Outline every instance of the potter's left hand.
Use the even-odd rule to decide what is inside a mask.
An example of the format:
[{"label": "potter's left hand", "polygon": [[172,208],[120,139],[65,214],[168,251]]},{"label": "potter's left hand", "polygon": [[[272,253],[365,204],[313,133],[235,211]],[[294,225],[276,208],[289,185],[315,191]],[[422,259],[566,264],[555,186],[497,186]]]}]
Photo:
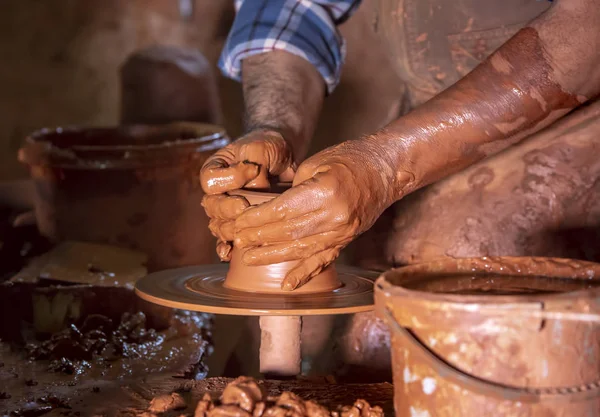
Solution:
[{"label": "potter's left hand", "polygon": [[293,187],[269,202],[248,209],[238,217],[235,223],[235,245],[245,250],[242,261],[249,265],[263,265],[295,260],[300,260],[297,266],[290,271],[282,283],[282,290],[293,290],[303,285],[336,259],[341,249],[356,237],[370,228],[381,214],[396,198],[394,191],[395,175],[385,150],[367,139],[362,139],[343,143],[316,154],[300,165],[294,178]]}]

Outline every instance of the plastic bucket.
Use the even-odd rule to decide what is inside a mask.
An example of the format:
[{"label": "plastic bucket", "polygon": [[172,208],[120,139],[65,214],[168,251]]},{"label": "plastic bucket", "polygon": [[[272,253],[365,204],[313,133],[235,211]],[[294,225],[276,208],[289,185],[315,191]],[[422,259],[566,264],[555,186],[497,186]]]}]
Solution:
[{"label": "plastic bucket", "polygon": [[229,142],[222,127],[191,123],[174,123],[154,126],[141,125],[106,128],[68,128],[46,129],[33,133],[19,152],[19,160],[28,165],[35,185],[35,209],[38,226],[43,235],[54,241],[73,240],[105,243],[144,251],[149,257],[148,269],[152,271],[182,266],[211,263],[215,261],[214,249],[215,241],[208,229],[208,219],[201,206],[203,194],[198,177],[200,169],[207,157]]},{"label": "plastic bucket", "polygon": [[495,416],[600,416],[600,264],[563,259],[498,257],[500,258],[448,259],[388,271],[377,280],[375,286],[376,311],[389,327],[392,339],[392,357],[396,415],[416,417]]}]

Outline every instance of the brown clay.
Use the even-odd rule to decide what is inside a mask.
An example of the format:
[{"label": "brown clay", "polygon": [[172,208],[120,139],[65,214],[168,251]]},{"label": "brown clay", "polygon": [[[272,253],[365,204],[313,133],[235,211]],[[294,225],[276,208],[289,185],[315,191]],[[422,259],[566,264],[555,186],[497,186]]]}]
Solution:
[{"label": "brown clay", "polygon": [[[281,387],[268,390],[264,384],[268,386],[271,381],[258,381],[250,377],[242,376],[230,382],[222,389],[223,381],[218,379],[208,381],[204,390],[192,388],[192,398],[196,399],[196,405],[188,405],[178,393],[165,394],[155,397],[147,411],[154,412],[162,412],[179,409],[189,414],[193,411],[195,417],[240,417],[263,416],[283,416],[292,415],[296,417],[383,417],[384,413],[382,408],[377,405],[373,406],[363,399],[357,399],[352,406],[342,405],[330,399],[331,395],[324,394],[319,398],[301,391],[297,394]],[[345,404],[355,396],[348,396],[351,392],[346,392],[344,396],[340,396]],[[320,403],[324,400],[330,404],[331,410]],[[199,385],[205,381],[198,381]],[[317,386],[322,385],[316,381]],[[359,396],[364,397],[364,392]]]},{"label": "brown clay", "polygon": [[600,177],[600,164],[595,155],[600,127],[600,100],[563,118],[549,129],[536,134],[520,145],[479,163],[445,181],[437,183],[400,201],[394,208],[395,220],[381,240],[391,246],[384,253],[390,266],[424,262],[443,256],[460,257],[493,256],[552,256],[600,261],[597,227],[600,222],[599,189],[595,185]]},{"label": "brown clay", "polygon": [[[267,258],[270,263],[302,258],[306,264],[312,258],[313,266],[328,264],[349,241],[369,228],[380,214],[393,202],[410,192],[463,168],[500,149],[497,144],[490,148],[489,144],[518,133],[522,136],[549,124],[585,100],[563,91],[552,77],[552,70],[542,52],[539,38],[534,28],[521,31],[498,52],[451,88],[374,135],[360,140],[346,142],[317,154],[301,164],[294,179],[294,187],[270,203],[246,211],[236,219],[236,236],[240,247],[248,248],[248,257],[252,256],[256,263],[266,261],[267,254],[278,254]],[[497,109],[486,100],[486,96],[498,97],[499,102],[508,104],[505,108]],[[507,75],[495,62],[506,59],[514,69]],[[373,156],[365,166],[363,162],[365,155]],[[454,138],[461,138],[460,147]]]},{"label": "brown clay", "polygon": [[[329,292],[340,287],[341,283],[337,276],[335,265],[331,265],[315,276],[307,283],[298,288],[286,285],[286,275],[297,266],[298,262],[291,261],[282,263],[257,266],[251,266],[244,264],[242,251],[234,245],[231,255],[230,264],[226,279],[223,285],[224,287],[242,291],[257,292],[279,293],[283,290],[294,290],[294,293],[318,293]],[[236,190],[227,194],[244,198],[252,207],[268,202],[280,194],[273,192],[265,192],[245,190]]]},{"label": "brown clay", "polygon": [[[535,29],[526,27],[520,31],[499,50],[457,83],[408,115],[392,123],[378,134],[375,140],[395,154],[393,166],[400,167],[395,178],[400,181],[397,198],[460,170],[483,158],[499,151],[550,124],[590,98],[566,91],[559,83],[543,49],[544,45]],[[461,137],[459,146],[454,138]],[[488,97],[495,97],[494,103],[490,102]]]},{"label": "brown clay", "polygon": [[[262,316],[260,320],[261,335],[260,354],[260,372],[264,374],[270,374],[282,376],[292,376],[301,374],[301,345],[300,340],[302,321],[300,316]],[[240,249],[234,246],[231,255],[230,266],[223,287],[240,291],[259,293],[280,293],[285,290],[292,290],[296,287],[286,286],[285,279],[289,271],[293,269],[297,263],[291,262],[260,266],[248,266],[244,264]],[[334,266],[330,266],[316,276],[306,285],[302,286],[298,292],[303,293],[330,293],[341,286]],[[232,191],[228,195],[244,198],[250,206],[256,206],[274,199],[278,194],[274,192],[266,192],[238,190]]]},{"label": "brown clay", "polygon": [[[348,290],[356,295],[362,292],[361,286],[354,288],[347,285],[343,287],[334,266],[330,266],[298,290],[291,291],[294,287],[285,287],[285,278],[290,270],[296,268],[297,262],[262,266],[248,266],[244,264],[240,250],[235,246],[231,254],[231,262],[226,278],[222,282],[222,274],[211,274],[208,270],[198,279],[188,272],[182,271],[181,275],[171,270],[159,275],[155,274],[138,281],[135,289],[141,297],[149,301],[172,307],[233,314],[240,314],[240,307],[235,304],[241,298],[246,304],[246,309],[242,308],[242,314],[260,314],[261,337],[260,356],[260,369],[262,373],[283,376],[293,376],[301,373],[301,316],[286,315],[270,308],[269,302],[285,306],[283,310],[293,314],[295,303],[303,301],[308,302],[308,314],[334,314],[335,299],[341,301],[340,307],[347,309],[353,298],[344,298],[343,291]],[[243,199],[246,205],[250,206],[262,204],[276,197],[278,193],[243,190],[230,192],[229,198]],[[356,277],[350,281],[355,284],[360,282],[364,284],[368,282]],[[350,308],[356,311],[357,305]],[[343,274],[345,278],[353,275]],[[217,284],[210,288],[211,282]]]},{"label": "brown clay", "polygon": [[283,176],[282,181],[290,180],[294,167],[292,152],[289,146],[281,134],[270,131],[256,131],[236,141],[217,152],[208,159],[200,172],[200,181],[207,196],[245,188],[269,189],[270,184],[268,176]]},{"label": "brown clay", "polygon": [[272,131],[260,130],[251,133],[220,150],[210,157],[202,167],[200,174],[200,182],[206,195],[202,202],[204,208],[210,220],[209,225],[210,230],[217,239],[217,253],[221,261],[230,261],[233,238],[234,220],[244,210],[248,207],[247,199],[227,195],[226,192],[247,188],[270,189],[270,181],[268,176],[279,176],[282,181],[291,181],[295,168],[292,157],[292,150],[280,133]]},{"label": "brown clay", "polygon": [[392,355],[395,393],[395,410],[397,415],[427,415],[443,417],[459,415],[497,416],[596,415],[600,402],[597,383],[600,379],[597,363],[600,356],[600,312],[597,305],[599,290],[600,265],[587,262],[550,258],[499,258],[445,259],[386,272],[376,283],[376,311],[389,325],[392,338]]},{"label": "brown clay", "polygon": [[[256,266],[249,266],[244,263],[242,259],[242,252],[234,247],[231,254],[231,258],[226,278],[223,284],[225,288],[241,291],[250,292],[273,293],[279,294],[283,291],[290,292],[286,289],[281,288],[287,273],[297,265],[297,262],[292,261],[272,265]],[[318,275],[306,284],[292,291],[294,294],[299,293],[320,293],[333,291],[342,285],[337,276],[335,265],[331,265]]]},{"label": "brown clay", "polygon": [[255,316],[274,315],[297,315],[301,316],[312,315],[349,314],[373,310],[373,282],[379,274],[369,271],[337,264],[338,278],[343,286],[333,291],[318,293],[309,293],[282,291],[278,293],[250,292],[238,291],[223,287],[228,265],[217,264],[182,268],[152,273],[136,282],[136,293],[142,298],[150,302],[169,307],[186,310],[206,312],[218,314]]},{"label": "brown clay", "polygon": [[[549,125],[600,92],[600,78],[592,33],[597,21],[597,9],[590,1],[580,1],[571,8],[560,2],[519,32],[480,65],[454,85],[421,106],[370,136],[338,145],[313,156],[300,165],[294,178],[294,187],[271,202],[246,210],[237,218],[233,232],[237,246],[246,250],[247,263],[256,264],[301,260],[301,266],[290,272],[287,280],[300,285],[333,261],[350,241],[370,228],[388,206],[411,192],[463,169],[484,158],[498,152]],[[580,24],[586,27],[580,40],[570,40],[568,49],[559,41]]]},{"label": "brown clay", "polygon": [[[55,333],[43,341],[36,339],[27,331],[25,349],[18,348],[9,337],[0,341],[0,392],[5,394],[0,402],[0,414],[29,416],[58,414],[75,410],[82,415],[126,415],[114,412],[115,407],[129,408],[132,404],[127,399],[137,384],[146,383],[150,376],[159,380],[184,380],[172,377],[187,375],[185,380],[200,378],[206,373],[203,363],[203,357],[209,349],[210,317],[179,312],[160,330],[153,328],[142,313],[117,315],[112,320],[103,314],[107,309],[106,304],[99,308],[99,314],[86,314],[86,319],[77,323],[70,322],[63,331]],[[113,299],[108,295],[103,295],[86,285],[81,292],[92,302],[114,302],[118,304],[114,309],[132,309],[136,301],[135,297]],[[13,307],[12,320],[20,323],[20,317],[15,316]],[[109,407],[113,412],[100,412]],[[14,296],[8,303],[14,305]],[[15,284],[10,290],[23,285]],[[56,291],[61,288],[50,287]]]},{"label": "brown clay", "polygon": [[529,137],[522,143],[484,160],[454,175],[407,196],[385,212],[371,229],[352,244],[352,258],[358,266],[384,271],[392,267],[424,262],[447,256],[455,258],[489,256],[547,256],[600,261],[600,237],[596,232],[600,219],[600,189],[595,185],[600,177],[600,163],[595,156],[600,128],[600,101],[595,101],[571,113],[550,127]]},{"label": "brown clay", "polygon": [[215,126],[189,123],[176,123],[162,126],[128,126],[109,128],[69,128],[45,129],[31,135],[19,153],[19,160],[29,166],[36,190],[35,203],[37,222],[41,233],[54,241],[75,240],[109,244],[141,250],[149,256],[148,266],[150,271],[186,265],[213,263],[214,256],[208,249],[214,242],[207,229],[208,218],[198,211],[204,194],[197,179],[197,172],[209,155],[229,142],[221,128]]}]

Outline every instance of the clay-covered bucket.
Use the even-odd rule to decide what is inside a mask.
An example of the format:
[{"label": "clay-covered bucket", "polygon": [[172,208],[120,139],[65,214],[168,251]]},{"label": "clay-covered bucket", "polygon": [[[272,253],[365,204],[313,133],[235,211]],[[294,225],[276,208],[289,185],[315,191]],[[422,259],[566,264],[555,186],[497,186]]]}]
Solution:
[{"label": "clay-covered bucket", "polygon": [[392,356],[396,415],[417,417],[494,416],[600,416],[600,264],[563,259],[498,257],[500,258],[446,259],[388,271],[375,282],[376,313],[386,321],[392,335]]},{"label": "clay-covered bucket", "polygon": [[35,185],[35,209],[38,226],[42,234],[54,241],[74,240],[104,243],[141,250],[149,255],[149,271],[182,266],[215,262],[214,248],[215,242],[208,229],[208,220],[201,206],[203,194],[198,177],[200,169],[207,157],[229,142],[223,129],[212,125],[189,123],[174,123],[154,126],[143,125],[103,128],[86,128],[82,127],[46,129],[31,134],[19,152],[19,160],[28,165]]}]

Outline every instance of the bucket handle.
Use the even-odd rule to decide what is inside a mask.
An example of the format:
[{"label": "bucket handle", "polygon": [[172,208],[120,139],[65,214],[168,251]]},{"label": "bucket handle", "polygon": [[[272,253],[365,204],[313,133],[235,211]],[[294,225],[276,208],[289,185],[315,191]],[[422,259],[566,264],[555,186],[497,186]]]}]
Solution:
[{"label": "bucket handle", "polygon": [[510,386],[483,379],[469,374],[463,371],[442,359],[420,340],[410,330],[400,326],[387,306],[382,309],[387,322],[392,326],[394,331],[415,348],[416,352],[421,355],[438,375],[452,383],[479,395],[493,397],[505,401],[521,402],[531,404],[545,402],[567,402],[571,403],[590,400],[600,396],[600,380],[590,383],[577,386],[553,388],[527,388]]}]

